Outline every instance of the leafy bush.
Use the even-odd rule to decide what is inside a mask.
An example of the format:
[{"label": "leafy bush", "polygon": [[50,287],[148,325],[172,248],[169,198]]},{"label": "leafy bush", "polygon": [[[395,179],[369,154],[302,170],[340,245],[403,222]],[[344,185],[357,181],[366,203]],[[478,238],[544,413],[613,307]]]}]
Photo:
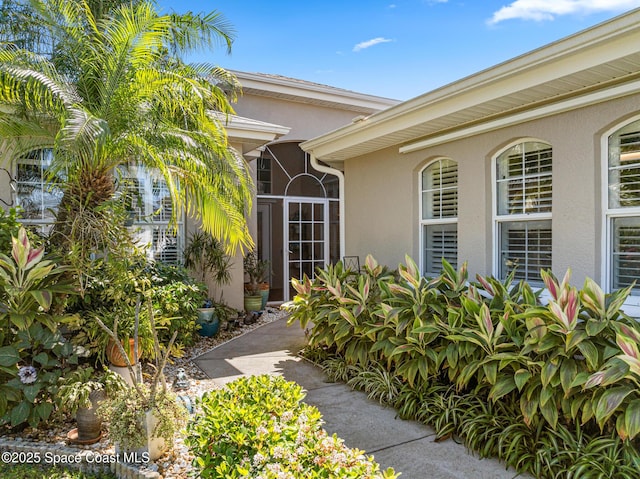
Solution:
[{"label": "leafy bush", "polygon": [[11,253],[12,241],[12,237],[17,237],[20,226],[18,219],[20,215],[20,209],[14,207],[6,211],[0,206],[0,253],[9,256]]},{"label": "leafy bush", "polygon": [[327,434],[321,427],[321,415],[317,409],[302,402],[304,392],[300,386],[281,377],[263,375],[239,379],[227,385],[225,389],[205,393],[199,404],[203,411],[187,428],[188,437],[186,442],[195,456],[194,463],[201,478],[274,478],[283,477],[307,479],[316,478],[393,478],[398,477],[391,468],[382,473],[372,458],[365,458],[359,450],[347,448],[339,438]]},{"label": "leafy bush", "polygon": [[[151,301],[158,337],[161,344],[167,344],[174,331],[178,331],[178,339],[172,350],[172,355],[179,356],[184,346],[190,346],[195,340],[197,311],[206,296],[206,286],[194,282],[183,267],[148,262],[145,256],[137,253],[125,258],[97,259],[95,271],[88,280],[84,297],[70,310],[78,314],[69,327],[75,331],[73,341],[85,348],[101,362],[105,362],[104,351],[110,339],[97,324],[96,316],[112,329],[115,318],[118,318],[119,337],[125,340],[133,335],[133,320],[138,301],[144,302]],[[140,312],[140,343],[144,358],[152,358],[154,352],[148,308],[143,308]]]},{"label": "leafy bush", "polygon": [[[368,256],[362,273],[347,272],[340,263],[317,273],[316,279],[292,280],[298,294],[289,307],[292,313],[289,322],[300,321],[303,328],[313,322],[309,338],[309,351],[322,351],[331,358],[323,363],[330,374],[398,408],[402,417],[416,418],[434,426],[439,436],[458,435],[483,455],[498,455],[519,469],[535,472],[540,477],[552,477],[570,464],[570,459],[550,459],[545,452],[554,443],[553,455],[561,450],[558,434],[582,435],[586,442],[564,440],[564,444],[593,444],[591,456],[581,462],[580,477],[596,477],[599,470],[626,478],[621,456],[638,465],[640,457],[637,452],[640,430],[640,325],[620,310],[632,288],[605,294],[593,280],[587,279],[580,290],[570,285],[570,272],[560,281],[548,271],[541,274],[551,300],[542,306],[535,291],[525,282],[515,282],[512,275],[503,281],[481,276],[469,283],[465,264],[456,272],[445,260],[441,276],[430,279],[422,277],[416,264],[408,257],[393,275]],[[618,448],[607,452],[601,444]],[[573,452],[562,452],[568,458]]]},{"label": "leafy bush", "polygon": [[73,293],[73,288],[61,278],[66,270],[44,257],[44,249],[32,247],[24,228],[20,228],[17,237],[12,238],[11,257],[0,253],[0,423],[6,423],[14,427],[27,423],[34,427],[47,420],[55,408],[51,400],[57,389],[57,383],[68,363],[77,363],[77,358],[72,353],[72,345],[64,341],[58,329],[62,317],[52,312],[52,306],[56,300]]}]

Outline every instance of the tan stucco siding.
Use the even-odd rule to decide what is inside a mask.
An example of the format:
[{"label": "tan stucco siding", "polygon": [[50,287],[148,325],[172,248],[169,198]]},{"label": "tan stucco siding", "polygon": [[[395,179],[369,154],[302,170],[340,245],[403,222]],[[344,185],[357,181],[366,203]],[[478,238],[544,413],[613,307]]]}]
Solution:
[{"label": "tan stucco siding", "polygon": [[418,171],[437,157],[448,157],[458,162],[458,261],[468,260],[471,278],[477,273],[494,275],[494,230],[492,180],[493,157],[503,149],[519,139],[535,138],[550,143],[553,149],[553,194],[552,223],[553,271],[562,276],[568,267],[572,267],[574,283],[581,284],[587,275],[601,282],[602,244],[602,181],[601,139],[604,132],[640,110],[640,94],[509,127],[403,155],[395,147],[345,161],[346,183],[346,250],[348,255],[373,253],[380,262],[395,268],[407,251],[418,261],[419,256],[419,240]]},{"label": "tan stucco siding", "polygon": [[326,133],[351,122],[359,114],[352,111],[324,107],[279,99],[247,94],[239,99],[238,103],[234,105],[234,109],[239,116],[258,119],[270,123],[291,127],[291,131],[280,140],[305,140]]},{"label": "tan stucco siding", "polygon": [[0,203],[0,208],[6,211],[11,207],[5,203],[11,204],[15,201],[13,197],[13,193],[10,187],[10,179],[8,174],[4,171],[0,169],[0,199],[2,200]]},{"label": "tan stucco siding", "polygon": [[345,163],[345,183],[347,187],[345,191],[346,219],[346,255],[359,255],[362,262],[368,253],[390,265],[397,266],[398,262],[403,261],[405,253],[412,253],[412,238],[415,225],[412,181],[413,177],[412,171],[404,165],[398,167],[394,150],[390,149],[365,158],[356,158]]}]

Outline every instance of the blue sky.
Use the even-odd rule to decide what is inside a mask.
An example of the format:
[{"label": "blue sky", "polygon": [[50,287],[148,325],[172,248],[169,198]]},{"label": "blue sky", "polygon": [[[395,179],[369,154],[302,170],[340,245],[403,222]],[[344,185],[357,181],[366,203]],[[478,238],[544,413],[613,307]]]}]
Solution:
[{"label": "blue sky", "polygon": [[640,6],[640,0],[336,0],[317,1],[313,0],[285,1],[281,0],[158,0],[162,10],[189,11],[197,12],[215,10],[221,12],[233,26],[236,36],[231,56],[221,48],[212,52],[202,52],[190,59],[194,61],[207,61],[229,69],[282,75],[375,95],[406,100],[577,32]]}]

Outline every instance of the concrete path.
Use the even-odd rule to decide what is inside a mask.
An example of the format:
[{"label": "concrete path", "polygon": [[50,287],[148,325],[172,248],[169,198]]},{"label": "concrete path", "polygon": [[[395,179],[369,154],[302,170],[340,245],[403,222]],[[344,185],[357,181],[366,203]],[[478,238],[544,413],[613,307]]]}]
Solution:
[{"label": "concrete path", "polygon": [[198,357],[195,362],[208,376],[222,385],[244,375],[257,375],[265,373],[280,374],[288,380],[295,381],[307,390],[306,403],[316,406],[322,413],[325,423],[324,427],[331,434],[335,433],[344,440],[347,446],[364,450],[369,455],[373,455],[382,468],[392,467],[398,472],[402,472],[401,479],[508,479],[517,476],[513,470],[505,470],[505,465],[496,460],[480,459],[472,456],[465,447],[450,440],[438,443],[434,442],[435,434],[434,430],[416,421],[407,421],[396,418],[395,411],[368,399],[364,393],[353,390],[341,383],[329,383],[321,370],[296,355],[305,344],[304,335],[299,325],[286,326],[286,320],[282,319],[265,325],[230,341]]}]

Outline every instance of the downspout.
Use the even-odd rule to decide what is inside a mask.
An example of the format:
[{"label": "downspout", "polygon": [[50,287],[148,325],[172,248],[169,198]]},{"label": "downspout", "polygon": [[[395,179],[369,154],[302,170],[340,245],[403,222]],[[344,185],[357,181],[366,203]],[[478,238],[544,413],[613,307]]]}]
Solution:
[{"label": "downspout", "polygon": [[309,153],[311,166],[318,171],[336,176],[339,182],[339,238],[340,260],[345,256],[345,210],[344,195],[345,191],[344,180],[344,172],[340,170],[324,165],[321,165],[313,154]]}]

